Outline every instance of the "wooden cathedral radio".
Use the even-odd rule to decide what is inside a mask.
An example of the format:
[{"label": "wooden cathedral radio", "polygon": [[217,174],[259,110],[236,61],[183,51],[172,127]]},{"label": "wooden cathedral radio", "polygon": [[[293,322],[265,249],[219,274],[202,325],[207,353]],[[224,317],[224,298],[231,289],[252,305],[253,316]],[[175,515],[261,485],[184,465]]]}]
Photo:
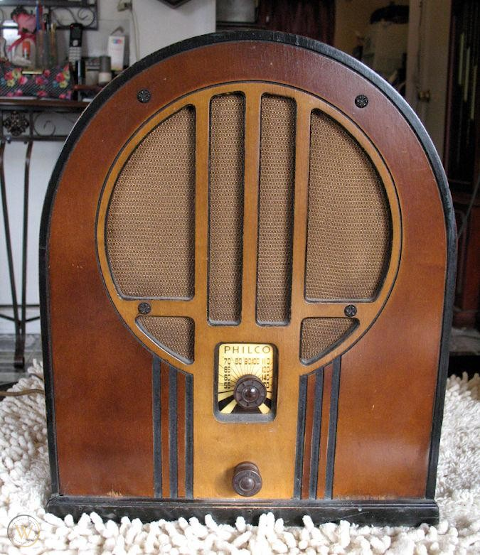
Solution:
[{"label": "wooden cathedral radio", "polygon": [[52,177],[44,212],[41,236],[41,288],[49,441],[53,492],[47,508],[58,515],[93,510],[112,518],[126,514],[148,519],[207,515],[230,521],[238,514],[254,521],[265,510],[294,523],[307,513],[317,522],[345,518],[356,522],[414,524],[439,518],[434,493],[446,375],[455,252],[453,215],[445,177],[431,142],[408,106],[385,82],[351,58],[316,41],[279,33],[235,32],[195,38],[153,54],[125,71],[94,100],[69,136]]}]

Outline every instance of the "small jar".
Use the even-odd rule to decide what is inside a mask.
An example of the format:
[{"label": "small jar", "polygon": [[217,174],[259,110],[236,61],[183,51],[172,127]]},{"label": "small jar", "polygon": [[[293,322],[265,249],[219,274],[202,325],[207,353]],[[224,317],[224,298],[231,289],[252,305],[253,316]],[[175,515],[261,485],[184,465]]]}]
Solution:
[{"label": "small jar", "polygon": [[15,47],[12,56],[12,63],[19,66],[27,68],[32,68],[35,66],[36,54],[36,48],[34,38],[26,37]]},{"label": "small jar", "polygon": [[110,82],[112,78],[111,65],[111,58],[108,56],[100,56],[99,60],[100,68],[99,66],[98,83],[100,85],[105,85]]}]

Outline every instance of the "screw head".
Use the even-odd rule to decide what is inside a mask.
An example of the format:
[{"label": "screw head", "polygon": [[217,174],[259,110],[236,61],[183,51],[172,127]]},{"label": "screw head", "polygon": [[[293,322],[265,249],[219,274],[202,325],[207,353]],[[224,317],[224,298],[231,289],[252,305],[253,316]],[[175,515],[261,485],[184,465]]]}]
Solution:
[{"label": "screw head", "polygon": [[151,307],[149,303],[143,302],[138,305],[138,312],[145,315],[150,313],[151,311]]},{"label": "screw head", "polygon": [[347,305],[344,310],[345,315],[350,318],[354,317],[357,313],[357,309],[355,305]]},{"label": "screw head", "polygon": [[358,108],[365,108],[368,104],[369,101],[367,96],[362,94],[359,94],[355,99],[355,103]]},{"label": "screw head", "polygon": [[147,89],[141,89],[137,94],[137,98],[139,102],[143,103],[147,103],[150,101],[151,97],[151,92]]}]

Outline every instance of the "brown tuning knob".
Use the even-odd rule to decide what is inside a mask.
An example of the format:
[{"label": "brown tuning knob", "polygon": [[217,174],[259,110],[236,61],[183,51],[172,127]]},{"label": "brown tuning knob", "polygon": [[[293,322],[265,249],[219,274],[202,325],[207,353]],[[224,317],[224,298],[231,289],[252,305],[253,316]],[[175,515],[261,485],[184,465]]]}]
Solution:
[{"label": "brown tuning knob", "polygon": [[235,467],[232,483],[234,489],[236,493],[242,496],[247,497],[253,496],[259,492],[262,486],[262,479],[257,466],[251,462],[242,462]]},{"label": "brown tuning knob", "polygon": [[259,378],[253,375],[243,375],[237,382],[234,389],[234,397],[240,407],[244,409],[253,409],[262,405],[266,399],[267,391],[265,386]]}]

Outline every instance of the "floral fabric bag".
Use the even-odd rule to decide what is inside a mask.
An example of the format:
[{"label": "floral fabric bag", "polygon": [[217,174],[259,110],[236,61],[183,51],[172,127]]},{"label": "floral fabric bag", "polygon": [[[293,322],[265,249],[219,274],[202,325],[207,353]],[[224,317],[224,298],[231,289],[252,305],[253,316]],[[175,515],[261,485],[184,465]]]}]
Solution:
[{"label": "floral fabric bag", "polygon": [[25,69],[14,65],[9,62],[0,62],[0,96],[15,97],[29,96],[61,99],[70,100],[72,96],[73,84],[68,63],[62,66],[57,66],[43,70],[38,74],[31,74],[26,72]]}]

